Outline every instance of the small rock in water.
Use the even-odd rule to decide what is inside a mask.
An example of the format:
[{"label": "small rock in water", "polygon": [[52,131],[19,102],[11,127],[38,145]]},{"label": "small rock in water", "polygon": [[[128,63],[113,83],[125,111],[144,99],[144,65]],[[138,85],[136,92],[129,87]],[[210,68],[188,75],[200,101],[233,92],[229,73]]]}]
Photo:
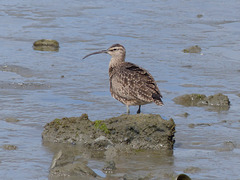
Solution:
[{"label": "small rock in water", "polygon": [[58,51],[59,49],[59,44],[56,40],[46,39],[40,39],[42,40],[38,40],[33,43],[33,48],[34,50],[43,51]]},{"label": "small rock in water", "polygon": [[186,95],[179,96],[173,99],[174,102],[178,104],[180,104],[186,106],[194,106],[207,105],[206,98],[207,98],[206,95],[200,94],[184,94]]},{"label": "small rock in water", "polygon": [[197,17],[198,18],[202,18],[204,16],[202,14],[198,14]]},{"label": "small rock in water", "polygon": [[236,149],[236,145],[231,141],[228,141],[224,142],[222,146],[217,150],[221,152],[228,151],[233,151],[234,149],[235,147]]},{"label": "small rock in water", "polygon": [[16,118],[10,117],[8,118],[6,118],[5,121],[8,122],[15,123],[20,121]]},{"label": "small rock in water", "polygon": [[190,114],[186,112],[182,114],[178,114],[178,116],[187,118]]},{"label": "small rock in water", "polygon": [[192,46],[183,50],[184,53],[200,53],[202,49],[197,45],[193,46]]},{"label": "small rock in water", "polygon": [[187,94],[180,96],[177,97],[172,100],[177,104],[180,104],[186,106],[204,106],[219,107],[223,109],[221,110],[228,110],[230,106],[230,102],[228,97],[227,96],[220,93],[217,94],[206,97],[208,96],[201,94]]},{"label": "small rock in water", "polygon": [[230,104],[229,98],[226,96],[220,93],[218,94],[216,94],[208,97],[207,102],[208,100],[208,105],[217,106],[229,106]]},{"label": "small rock in water", "polygon": [[17,146],[13,145],[3,145],[2,148],[6,150],[16,150],[17,148]]}]

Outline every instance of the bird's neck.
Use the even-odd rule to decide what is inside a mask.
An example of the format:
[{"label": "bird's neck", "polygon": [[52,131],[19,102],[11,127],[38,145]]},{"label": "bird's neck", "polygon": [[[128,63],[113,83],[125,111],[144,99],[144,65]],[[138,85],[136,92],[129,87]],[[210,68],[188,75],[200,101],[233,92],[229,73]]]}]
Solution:
[{"label": "bird's neck", "polygon": [[121,57],[112,57],[109,64],[109,68],[113,68],[119,65],[124,62],[125,62],[125,56]]}]

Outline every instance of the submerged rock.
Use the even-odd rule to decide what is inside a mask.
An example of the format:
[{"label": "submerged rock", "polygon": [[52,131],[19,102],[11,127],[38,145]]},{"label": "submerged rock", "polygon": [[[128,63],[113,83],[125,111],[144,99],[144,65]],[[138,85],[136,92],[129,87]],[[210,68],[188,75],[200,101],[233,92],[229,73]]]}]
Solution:
[{"label": "submerged rock", "polygon": [[107,161],[105,164],[104,168],[102,169],[104,173],[105,172],[106,174],[110,174],[114,172],[115,169],[116,171],[116,166],[114,161]]},{"label": "submerged rock", "polygon": [[201,14],[197,14],[197,18],[202,18],[204,16]]},{"label": "submerged rock", "polygon": [[0,65],[0,71],[6,72],[10,72],[15,73],[23,77],[28,77],[26,78],[33,77],[35,73],[30,69],[28,68],[16,65],[7,65],[3,64],[5,65]]},{"label": "submerged rock", "polygon": [[198,167],[189,167],[185,169],[184,172],[184,173],[188,173],[193,174],[198,172],[202,170]]},{"label": "submerged rock", "polygon": [[20,120],[16,118],[12,117],[9,117],[5,119],[6,122],[13,123],[19,122]]},{"label": "submerged rock", "polygon": [[184,53],[200,53],[202,49],[197,45],[193,46],[192,46],[183,50]]},{"label": "submerged rock", "polygon": [[34,50],[45,51],[58,51],[59,49],[59,44],[56,40],[46,39],[40,39],[42,40],[38,40],[33,43],[33,48]]},{"label": "submerged rock", "polygon": [[72,163],[73,162],[75,157],[74,156],[73,154],[62,153],[64,152],[61,150],[55,154],[52,161],[51,168],[52,169],[56,168],[54,167],[64,166],[68,164],[68,163]]},{"label": "submerged rock", "polygon": [[177,97],[173,99],[174,102],[181,105],[188,106],[205,106],[222,107],[224,111],[225,110],[228,110],[230,106],[230,102],[228,97],[227,96],[220,93],[218,94],[212,95],[207,97],[206,95],[200,94],[187,94],[180,96]]},{"label": "submerged rock", "polygon": [[10,145],[6,144],[1,147],[5,150],[17,150],[18,147],[15,145]]},{"label": "submerged rock", "polygon": [[59,177],[64,177],[71,176],[71,178],[75,177],[80,179],[83,178],[94,179],[98,177],[98,175],[90,168],[83,162],[78,161],[73,163],[74,158],[73,154],[72,156],[69,156],[69,154],[65,154],[61,151],[59,151],[54,157],[52,163],[49,175],[49,179],[59,179]]},{"label": "submerged rock", "polygon": [[103,121],[97,121],[93,122],[89,120],[87,114],[84,114],[80,117],[74,117],[68,118],[56,119],[51,122],[46,124],[43,131],[42,136],[43,140],[46,141],[60,143],[70,143],[83,145],[90,148],[97,149],[105,149],[110,146],[113,146],[117,148],[130,149],[153,149],[158,150],[163,149],[173,149],[175,128],[175,124],[173,119],[168,120],[164,120],[158,115],[143,114],[135,115],[122,115],[118,117],[107,119]]}]

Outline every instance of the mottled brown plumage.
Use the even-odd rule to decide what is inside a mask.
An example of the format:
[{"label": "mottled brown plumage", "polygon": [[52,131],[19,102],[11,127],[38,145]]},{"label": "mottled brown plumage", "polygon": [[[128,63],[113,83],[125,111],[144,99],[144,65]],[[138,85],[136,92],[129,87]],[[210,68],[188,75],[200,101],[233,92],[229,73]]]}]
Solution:
[{"label": "mottled brown plumage", "polygon": [[154,79],[148,71],[134,64],[129,62],[125,62],[125,57],[126,53],[125,49],[122,45],[118,44],[114,44],[108,49],[92,53],[84,57],[83,59],[93,54],[106,53],[110,54],[112,57],[109,64],[110,91],[113,98],[118,100],[127,106],[127,113],[129,113],[129,106],[134,105],[138,105],[139,107],[137,113],[140,113],[141,109],[141,105],[142,105],[154,102],[158,105],[162,106],[163,104],[162,99],[161,101],[162,96],[160,92]]}]

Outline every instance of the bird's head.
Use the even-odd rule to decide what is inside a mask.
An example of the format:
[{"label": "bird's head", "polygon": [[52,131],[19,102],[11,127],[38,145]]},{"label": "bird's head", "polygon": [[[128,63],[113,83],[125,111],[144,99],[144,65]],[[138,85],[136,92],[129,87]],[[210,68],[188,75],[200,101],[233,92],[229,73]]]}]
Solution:
[{"label": "bird's head", "polygon": [[96,54],[106,53],[112,56],[112,58],[121,59],[119,58],[124,59],[125,59],[126,50],[125,50],[124,46],[123,46],[119,44],[115,44],[113,45],[106,50],[102,50],[100,51],[94,52],[85,56],[84,58],[83,56],[83,59],[87,58],[89,56]]}]

